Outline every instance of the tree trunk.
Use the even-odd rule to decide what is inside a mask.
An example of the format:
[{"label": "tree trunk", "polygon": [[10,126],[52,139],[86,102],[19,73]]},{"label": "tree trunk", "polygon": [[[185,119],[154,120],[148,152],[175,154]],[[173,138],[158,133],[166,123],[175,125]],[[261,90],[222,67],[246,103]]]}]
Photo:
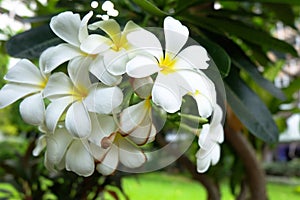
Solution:
[{"label": "tree trunk", "polygon": [[242,161],[245,167],[246,173],[247,182],[250,190],[251,199],[256,200],[267,200],[266,186],[265,175],[261,165],[256,157],[255,151],[251,145],[241,132],[241,124],[239,120],[235,116],[230,109],[228,109],[227,116],[227,121],[225,127],[225,138],[227,142],[231,145],[236,152],[239,157]]}]

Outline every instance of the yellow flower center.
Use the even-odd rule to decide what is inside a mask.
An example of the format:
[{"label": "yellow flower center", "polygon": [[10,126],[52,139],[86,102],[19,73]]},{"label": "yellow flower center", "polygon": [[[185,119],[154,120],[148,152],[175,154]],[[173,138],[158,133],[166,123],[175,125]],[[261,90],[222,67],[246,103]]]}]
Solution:
[{"label": "yellow flower center", "polygon": [[78,84],[76,88],[74,85],[73,91],[72,89],[71,93],[74,97],[75,99],[80,101],[84,99],[84,98],[88,96],[88,92],[89,92],[87,88],[83,86],[79,85]]},{"label": "yellow flower center", "polygon": [[172,73],[176,71],[175,67],[176,59],[171,59],[171,58],[167,52],[165,55],[165,56],[160,58],[159,63],[159,67],[161,68],[161,72],[166,75],[170,73]]},{"label": "yellow flower center", "polygon": [[48,77],[46,78],[41,82],[40,83],[39,85],[41,89],[44,89],[46,86],[48,82]]}]

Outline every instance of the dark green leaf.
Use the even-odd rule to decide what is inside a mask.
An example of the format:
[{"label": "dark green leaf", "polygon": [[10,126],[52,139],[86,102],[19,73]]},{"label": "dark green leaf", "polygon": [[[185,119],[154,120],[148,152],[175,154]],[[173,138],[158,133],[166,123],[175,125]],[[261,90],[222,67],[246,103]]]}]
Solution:
[{"label": "dark green leaf", "polygon": [[264,4],[264,8],[265,7],[271,10],[276,16],[276,18],[283,22],[283,23],[292,27],[295,28],[295,24],[294,26],[295,20],[295,16],[293,11],[290,5],[284,4],[284,1],[283,3],[273,4]]},{"label": "dark green leaf", "polygon": [[205,18],[205,22],[209,25],[215,27],[217,27],[222,30],[226,33],[232,36],[234,36],[246,41],[256,44],[269,49],[270,50],[277,50],[285,53],[289,53],[293,55],[294,56],[298,56],[298,54],[294,47],[286,42],[275,38],[270,35],[269,33],[265,32],[262,30],[256,29],[236,20],[230,20],[222,18],[223,19],[213,18]]},{"label": "dark green leaf", "polygon": [[[260,3],[276,3],[281,4],[283,3],[291,5],[300,5],[300,1],[298,0],[283,0],[285,1],[281,0],[247,0],[247,2]],[[234,1],[241,2],[240,0],[220,0],[220,2]]]},{"label": "dark green leaf", "polygon": [[230,70],[231,62],[230,56],[227,53],[221,46],[207,39],[199,38],[201,37],[196,37],[195,39],[207,50],[209,54],[212,58],[219,70],[222,76],[222,77],[226,77],[228,74]]},{"label": "dark green leaf", "polygon": [[139,6],[144,10],[150,14],[155,15],[153,16],[163,17],[167,15],[169,15],[169,14],[161,10],[156,6],[154,4],[147,0],[133,0],[133,2]]},{"label": "dark green leaf", "polygon": [[7,53],[12,57],[23,58],[31,59],[38,58],[42,52],[43,51],[49,47],[52,46],[62,43],[62,40],[57,37],[51,30],[49,26],[50,25],[44,25],[39,27],[31,29],[28,31],[19,34],[14,36],[7,41],[6,46]]},{"label": "dark green leaf", "polygon": [[283,89],[284,93],[289,97],[292,98],[293,95],[300,90],[300,77],[296,78],[298,79],[293,80],[289,86],[287,88]]},{"label": "dark green leaf", "polygon": [[225,79],[227,84],[225,85],[227,100],[232,109],[237,116],[241,121],[248,129],[252,134],[266,142],[271,143],[276,142],[278,139],[279,132],[277,127],[273,119],[271,114],[265,105],[257,95],[240,79],[238,74],[234,70],[230,70],[233,72]]}]

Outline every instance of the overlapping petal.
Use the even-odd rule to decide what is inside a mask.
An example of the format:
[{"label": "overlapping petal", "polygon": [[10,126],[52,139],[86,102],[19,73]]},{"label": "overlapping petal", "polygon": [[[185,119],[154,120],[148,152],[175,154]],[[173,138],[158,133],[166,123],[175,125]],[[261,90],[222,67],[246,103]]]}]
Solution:
[{"label": "overlapping petal", "polygon": [[144,55],[138,55],[132,59],[128,62],[126,66],[126,70],[127,74],[131,77],[137,78],[141,78],[149,76],[159,71],[160,69],[155,58]]}]

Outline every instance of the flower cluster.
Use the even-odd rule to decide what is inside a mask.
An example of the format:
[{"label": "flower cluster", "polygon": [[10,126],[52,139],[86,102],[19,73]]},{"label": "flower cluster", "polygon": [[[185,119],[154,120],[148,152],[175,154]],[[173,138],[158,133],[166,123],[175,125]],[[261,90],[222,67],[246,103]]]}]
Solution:
[{"label": "flower cluster", "polygon": [[[170,114],[180,112],[184,96],[190,96],[195,100],[199,117],[210,118],[210,122],[203,125],[198,141],[200,148],[196,155],[198,172],[205,172],[211,164],[216,164],[220,156],[220,149],[219,145],[223,140],[223,131],[221,122],[223,111],[217,103],[215,84],[201,71],[208,68],[209,57],[205,49],[199,45],[187,45],[189,34],[188,28],[172,17],[165,17],[164,22],[164,50],[161,42],[155,34],[129,21],[122,31],[120,25],[113,19],[87,24],[94,13],[90,12],[81,19],[79,15],[68,11],[53,17],[50,23],[51,30],[65,42],[49,48],[40,55],[39,68],[25,58],[9,70],[5,78],[8,82],[0,91],[0,108],[4,108],[20,99],[20,114],[27,123],[37,126],[43,134],[39,139],[33,154],[38,155],[45,147],[45,166],[50,170],[65,169],[76,173],[82,176],[90,176],[95,169],[104,175],[112,174],[120,163],[124,166],[130,168],[139,168],[147,161],[147,157],[140,147],[153,141],[158,131],[153,121],[152,106],[158,107]],[[129,101],[133,95],[139,101]],[[101,30],[103,34],[97,34],[97,30]],[[130,87],[130,92],[125,88]],[[66,67],[65,71],[60,69]]]}]

